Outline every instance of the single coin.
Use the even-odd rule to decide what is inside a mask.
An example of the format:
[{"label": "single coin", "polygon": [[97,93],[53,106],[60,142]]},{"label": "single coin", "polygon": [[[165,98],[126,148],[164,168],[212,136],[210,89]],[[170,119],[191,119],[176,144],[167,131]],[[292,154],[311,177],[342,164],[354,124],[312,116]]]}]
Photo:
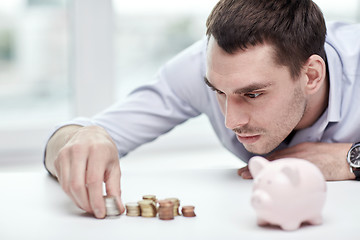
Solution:
[{"label": "single coin", "polygon": [[159,207],[173,207],[174,203],[169,200],[160,200],[158,201]]},{"label": "single coin", "polygon": [[156,202],[156,195],[148,194],[149,195],[145,195],[143,196],[143,200],[151,200],[155,202]]}]

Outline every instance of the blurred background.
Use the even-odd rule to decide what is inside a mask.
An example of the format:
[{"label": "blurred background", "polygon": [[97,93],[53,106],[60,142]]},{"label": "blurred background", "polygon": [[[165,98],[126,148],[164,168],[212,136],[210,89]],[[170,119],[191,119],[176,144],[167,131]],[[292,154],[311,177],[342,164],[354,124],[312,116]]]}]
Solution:
[{"label": "blurred background", "polygon": [[[205,23],[207,16],[218,0],[136,0],[132,1],[120,0],[0,0],[0,171],[17,170],[30,167],[37,167],[41,165],[44,146],[49,133],[58,124],[77,116],[91,116],[117,100],[122,100],[134,87],[152,80],[160,66],[177,53],[201,38],[205,33]],[[198,117],[177,128],[172,132],[145,147],[148,151],[179,150],[187,148],[203,149],[219,145],[205,117]],[[325,0],[316,0],[328,21],[337,20],[352,22],[360,22],[360,0],[329,1]]]}]

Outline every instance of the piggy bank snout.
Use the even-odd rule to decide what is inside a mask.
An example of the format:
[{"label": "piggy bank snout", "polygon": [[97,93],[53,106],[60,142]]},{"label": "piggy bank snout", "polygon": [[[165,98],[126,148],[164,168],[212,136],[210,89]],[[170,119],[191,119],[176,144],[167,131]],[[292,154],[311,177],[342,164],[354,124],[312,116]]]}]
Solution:
[{"label": "piggy bank snout", "polygon": [[269,205],[270,199],[270,198],[269,194],[262,190],[255,190],[252,195],[251,202],[252,205],[255,209],[264,208]]}]

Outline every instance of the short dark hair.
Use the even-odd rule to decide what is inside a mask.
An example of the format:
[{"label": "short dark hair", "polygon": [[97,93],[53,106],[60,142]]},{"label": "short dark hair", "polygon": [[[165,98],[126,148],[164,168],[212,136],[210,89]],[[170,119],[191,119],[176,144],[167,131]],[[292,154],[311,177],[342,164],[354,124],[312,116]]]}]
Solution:
[{"label": "short dark hair", "polygon": [[231,54],[236,52],[258,44],[269,43],[275,48],[275,61],[280,65],[289,67],[290,72],[293,78],[298,77],[302,66],[311,55],[316,54],[326,60],[324,48],[324,44],[326,35],[326,27],[324,18],[322,13],[318,6],[311,0],[220,0],[214,8],[208,18],[206,23],[208,39],[213,36],[221,48],[228,53]]}]

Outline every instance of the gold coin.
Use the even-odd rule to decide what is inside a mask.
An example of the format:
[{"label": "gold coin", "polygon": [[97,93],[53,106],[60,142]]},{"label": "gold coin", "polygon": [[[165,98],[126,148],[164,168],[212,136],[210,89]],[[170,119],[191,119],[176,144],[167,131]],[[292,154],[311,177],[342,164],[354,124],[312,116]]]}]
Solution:
[{"label": "gold coin", "polygon": [[143,196],[143,200],[150,200],[154,202],[155,204],[157,202],[156,195],[152,195],[148,194],[150,195],[145,195]]}]

